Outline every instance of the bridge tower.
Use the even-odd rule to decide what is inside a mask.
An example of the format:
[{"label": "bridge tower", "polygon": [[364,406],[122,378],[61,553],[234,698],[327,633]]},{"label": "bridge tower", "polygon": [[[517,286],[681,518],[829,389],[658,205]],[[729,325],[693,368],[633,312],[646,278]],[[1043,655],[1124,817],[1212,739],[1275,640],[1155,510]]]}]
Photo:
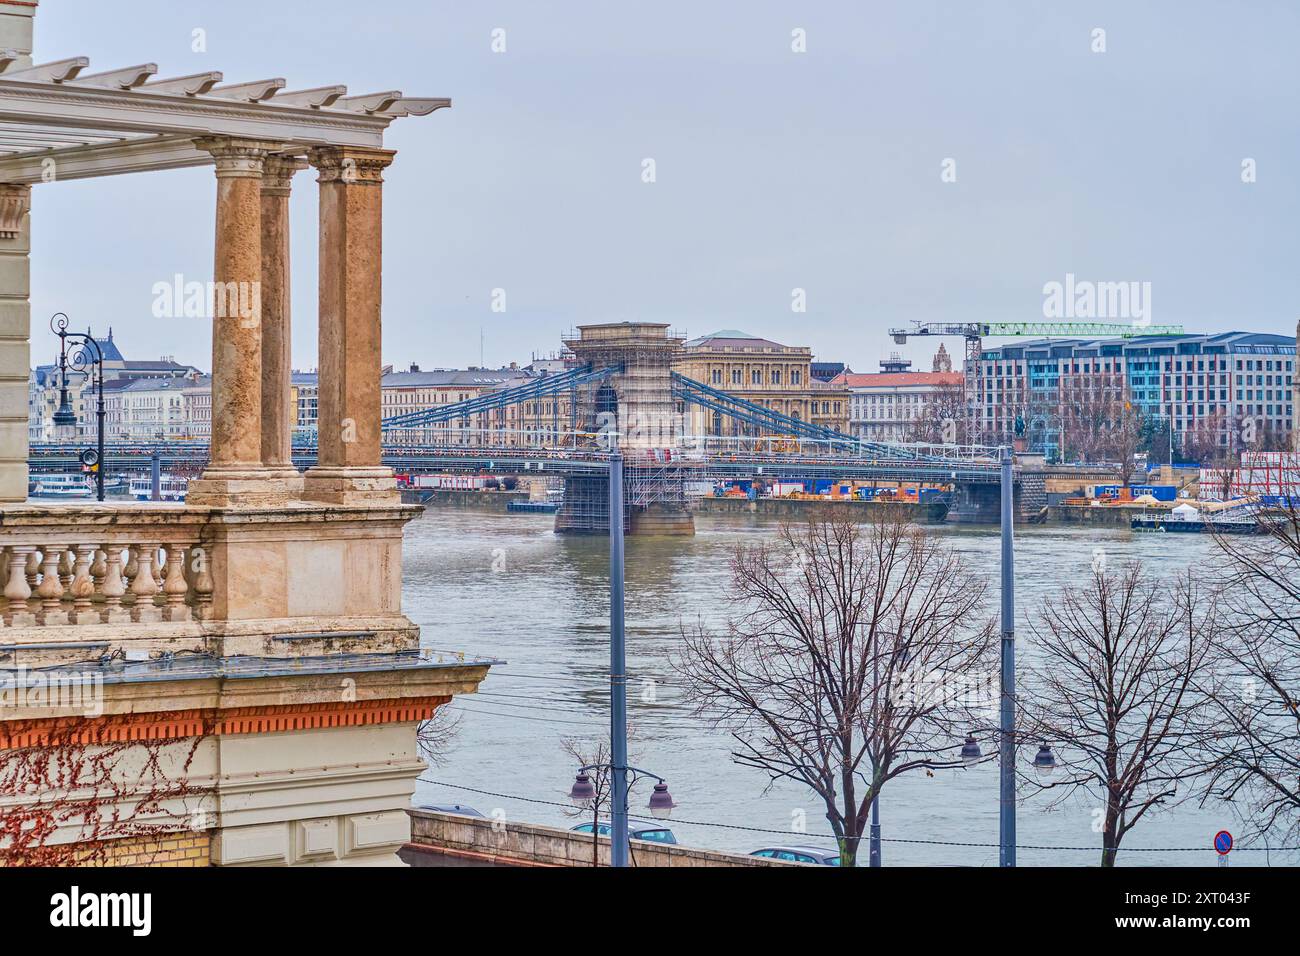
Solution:
[{"label": "bridge tower", "polygon": [[[684,340],[672,334],[665,323],[624,322],[579,326],[578,335],[565,339],[565,344],[581,364],[590,364],[594,369],[615,368],[606,378],[579,386],[573,400],[575,428],[602,436],[597,441],[610,442],[614,436],[625,458],[625,529],[628,534],[693,535],[694,521],[685,501],[685,472],[678,463],[680,419],[672,393],[671,368]],[[604,477],[573,477],[566,479],[564,503],[556,517],[556,533],[581,534],[608,534],[608,483]]]}]

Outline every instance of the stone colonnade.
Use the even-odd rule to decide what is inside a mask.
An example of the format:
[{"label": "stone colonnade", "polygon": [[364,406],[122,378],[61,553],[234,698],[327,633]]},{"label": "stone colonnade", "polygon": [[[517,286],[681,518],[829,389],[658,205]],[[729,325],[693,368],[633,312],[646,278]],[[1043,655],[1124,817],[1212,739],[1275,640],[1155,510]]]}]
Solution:
[{"label": "stone colonnade", "polygon": [[[282,152],[278,143],[210,136],[195,143],[214,157],[217,186],[213,319],[212,433],[208,468],[189,488],[189,504],[216,507],[278,506],[295,499],[342,505],[387,504],[397,499],[395,480],[381,462],[380,417],[382,170],[392,162],[394,151],[359,147],[323,147],[309,150],[306,160]],[[289,199],[293,175],[310,164],[317,170],[320,189],[318,462],[303,477],[293,468],[290,456],[293,421],[291,410]]]}]

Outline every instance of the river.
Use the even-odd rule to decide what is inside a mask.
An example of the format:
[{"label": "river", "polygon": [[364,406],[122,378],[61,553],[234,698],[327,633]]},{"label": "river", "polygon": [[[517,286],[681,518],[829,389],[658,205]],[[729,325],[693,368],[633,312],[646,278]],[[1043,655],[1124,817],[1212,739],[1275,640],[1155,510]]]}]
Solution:
[{"label": "river", "polygon": [[[608,540],[555,536],[551,516],[498,514],[434,507],[407,527],[404,555],[404,610],[423,630],[424,645],[498,659],[478,694],[455,699],[460,725],[444,757],[418,786],[415,803],[463,803],[516,820],[568,827],[581,821],[567,815],[566,795],[576,769],[560,744],[564,737],[598,737],[608,733]],[[684,704],[669,657],[678,649],[682,624],[716,624],[725,612],[729,554],[737,543],[772,537],[776,522],[752,516],[698,516],[694,538],[627,538],[626,608],[632,762],[666,777],[678,806],[669,822],[680,843],[741,852],[776,843],[834,844],[819,801],[807,789],[785,781],[769,787],[764,773],[732,763],[727,733],[695,718]],[[995,761],[968,769],[910,773],[887,784],[880,798],[884,865],[997,865],[998,779]],[[1208,536],[1135,535],[1123,529],[1025,527],[1017,530],[1018,657],[1025,655],[1026,615],[1087,574],[1099,548],[1112,563],[1136,559],[1163,577],[1185,570],[1212,575],[1215,545]],[[1216,865],[1210,840],[1219,829],[1242,830],[1230,807],[1187,804],[1149,814],[1127,837],[1119,865]],[[1079,799],[1049,811],[1042,796],[1022,800],[1018,816],[1021,865],[1095,865],[1100,855],[1095,808]],[[990,580],[989,613],[997,601],[998,530],[944,527],[933,529]],[[1235,853],[1239,865],[1296,864],[1297,854]],[[647,783],[632,794],[633,816],[650,796]],[[1139,852],[1129,847],[1190,847],[1186,852]],[[773,833],[730,829],[720,824],[766,829]],[[429,781],[500,794],[492,796]]]}]

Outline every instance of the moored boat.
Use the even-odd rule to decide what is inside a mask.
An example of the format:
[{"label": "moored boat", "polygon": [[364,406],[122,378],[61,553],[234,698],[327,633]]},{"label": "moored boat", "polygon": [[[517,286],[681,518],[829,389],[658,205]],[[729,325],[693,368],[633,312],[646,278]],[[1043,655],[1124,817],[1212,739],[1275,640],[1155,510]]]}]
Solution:
[{"label": "moored boat", "polygon": [[59,498],[89,498],[94,492],[87,476],[80,474],[49,474],[36,477],[31,486],[30,494],[34,497]]}]

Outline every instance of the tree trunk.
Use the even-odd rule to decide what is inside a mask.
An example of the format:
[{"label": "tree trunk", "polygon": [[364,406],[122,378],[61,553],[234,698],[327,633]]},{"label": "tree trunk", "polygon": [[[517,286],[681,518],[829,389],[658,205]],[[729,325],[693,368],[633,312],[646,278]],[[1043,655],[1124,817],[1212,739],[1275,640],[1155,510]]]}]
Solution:
[{"label": "tree trunk", "polygon": [[1105,822],[1103,832],[1103,850],[1100,865],[1104,868],[1114,868],[1119,843],[1118,832],[1118,808],[1111,804],[1107,806]]}]

